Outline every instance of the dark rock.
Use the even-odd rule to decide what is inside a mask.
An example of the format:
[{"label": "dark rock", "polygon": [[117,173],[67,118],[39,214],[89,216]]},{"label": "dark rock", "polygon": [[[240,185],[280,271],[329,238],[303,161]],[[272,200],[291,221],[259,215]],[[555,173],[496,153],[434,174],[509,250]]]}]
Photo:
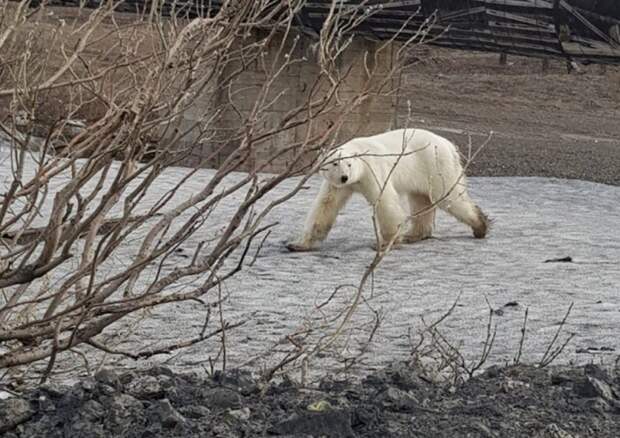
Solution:
[{"label": "dark rock", "polygon": [[554,258],[545,260],[544,263],[548,263],[567,262],[572,262],[572,257],[568,256],[560,258]]},{"label": "dark rock", "polygon": [[243,422],[248,421],[251,415],[251,410],[247,407],[245,407],[240,409],[230,410],[228,411],[228,415],[233,418]]},{"label": "dark rock", "polygon": [[45,394],[40,394],[37,401],[38,409],[36,409],[40,412],[53,412],[56,408],[55,404],[52,398]]},{"label": "dark rock", "polygon": [[79,385],[75,385],[69,389],[69,391],[64,394],[56,404],[57,409],[68,410],[74,410],[78,408],[83,402],[83,401],[87,396],[83,388]]},{"label": "dark rock", "polygon": [[297,391],[297,385],[292,381],[285,375],[282,381],[274,385],[269,386],[267,390],[267,394],[272,395],[277,395],[285,393],[292,393]]},{"label": "dark rock", "polygon": [[351,415],[349,411],[340,410],[338,411],[310,412],[306,412],[300,415],[295,415],[290,419],[282,422],[273,427],[271,432],[279,435],[288,434],[308,434],[314,437],[318,437],[323,436],[336,438],[355,437],[355,433],[351,427]]},{"label": "dark rock", "polygon": [[242,406],[242,397],[236,392],[227,388],[214,388],[205,393],[207,407],[218,410],[237,409]]},{"label": "dark rock", "polygon": [[82,417],[92,422],[96,422],[105,416],[106,410],[102,404],[95,400],[87,400],[81,407],[79,412]]},{"label": "dark rock", "polygon": [[381,412],[379,408],[375,406],[371,405],[362,405],[353,410],[352,414],[351,423],[354,428],[361,427],[365,427],[367,428],[372,427],[379,423],[381,418]]},{"label": "dark rock", "polygon": [[55,399],[59,399],[63,397],[69,390],[69,386],[52,383],[45,383],[38,387],[39,392],[46,394]]},{"label": "dark rock", "polygon": [[419,377],[415,370],[406,363],[401,362],[390,365],[390,366],[368,376],[363,380],[365,386],[374,387],[378,389],[384,389],[391,385],[403,390],[416,390],[423,389],[428,387],[428,383]]},{"label": "dark rock", "polygon": [[79,384],[79,386],[87,393],[92,393],[95,389],[97,385],[96,384],[96,380],[92,377],[85,377]]},{"label": "dark rock", "polygon": [[551,384],[554,385],[561,385],[572,382],[574,381],[574,377],[567,373],[563,372],[557,372],[559,373],[554,373],[550,376]]},{"label": "dark rock", "polygon": [[213,380],[221,385],[234,388],[241,394],[246,396],[260,392],[260,387],[256,380],[249,371],[234,369],[226,372],[217,371],[214,373]]},{"label": "dark rock", "polygon": [[334,392],[341,393],[345,391],[350,386],[350,382],[343,380],[335,380],[329,377],[328,377],[321,380],[319,384],[319,390],[326,392]]},{"label": "dark rock", "polygon": [[587,375],[586,377],[578,381],[573,384],[573,390],[576,395],[580,397],[589,398],[601,397],[606,400],[611,400],[615,399],[613,390],[610,385],[603,381]]},{"label": "dark rock", "polygon": [[198,419],[208,417],[210,416],[211,412],[207,407],[199,405],[192,405],[179,408],[179,412],[185,417],[193,419]]},{"label": "dark rock", "polygon": [[412,367],[405,363],[400,362],[392,365],[387,369],[387,373],[390,379],[391,383],[400,389],[407,390],[411,390],[425,388],[428,386],[427,382],[421,379]]},{"label": "dark rock", "polygon": [[29,419],[34,415],[34,411],[31,405],[28,401],[21,398],[11,397],[11,398],[0,400],[0,433],[9,431]]},{"label": "dark rock", "polygon": [[610,383],[611,381],[610,377],[606,370],[594,364],[586,364],[584,367],[584,373],[588,376],[594,377],[595,378],[607,383]]},{"label": "dark rock", "polygon": [[109,386],[113,388],[118,391],[121,391],[123,387],[120,378],[117,373],[111,370],[103,369],[95,375],[95,380],[101,384]]},{"label": "dark rock", "polygon": [[497,365],[493,365],[485,369],[483,373],[480,376],[480,378],[493,379],[498,378],[501,374],[501,367]]},{"label": "dark rock", "polygon": [[583,379],[584,375],[584,371],[580,368],[559,367],[550,372],[550,380],[552,385],[561,385],[574,382]]},{"label": "dark rock", "polygon": [[151,423],[160,423],[165,428],[173,428],[176,426],[185,422],[184,418],[171,404],[169,400],[165,399],[159,400],[153,402],[148,409],[147,414]]},{"label": "dark rock", "polygon": [[388,387],[385,391],[381,392],[376,398],[377,402],[383,406],[394,411],[403,411],[408,412],[412,411],[419,406],[419,402],[410,394],[395,387]]},{"label": "dark rock", "polygon": [[154,366],[146,371],[147,374],[156,377],[160,376],[175,377],[175,375],[173,371],[169,368],[164,366]]},{"label": "dark rock", "polygon": [[131,381],[127,386],[127,391],[133,396],[142,400],[154,400],[163,398],[165,396],[165,392],[160,382],[161,377],[156,377],[149,375],[141,376]]},{"label": "dark rock", "polygon": [[127,385],[138,377],[138,373],[131,371],[123,373],[119,376],[120,381],[122,385]]},{"label": "dark rock", "polygon": [[97,423],[97,421],[93,419],[87,419],[80,417],[70,422],[65,429],[65,436],[73,438],[106,438],[110,435],[105,432],[102,424]]},{"label": "dark rock", "polygon": [[279,435],[280,438],[314,438],[312,435],[308,434],[288,434],[284,435]]},{"label": "dark rock", "polygon": [[144,408],[141,402],[135,398],[127,394],[119,393],[112,396],[106,396],[101,398],[102,403],[107,409],[107,413],[105,419],[105,423],[109,429],[118,434],[120,431],[129,430],[136,427],[144,416]]},{"label": "dark rock", "polygon": [[[481,402],[483,403],[479,403],[465,404],[460,406],[454,409],[453,413],[460,413],[465,414],[468,416],[476,416],[482,418],[502,417],[503,413],[500,408],[497,404],[493,403]],[[528,405],[527,399],[521,402],[522,405]]]}]

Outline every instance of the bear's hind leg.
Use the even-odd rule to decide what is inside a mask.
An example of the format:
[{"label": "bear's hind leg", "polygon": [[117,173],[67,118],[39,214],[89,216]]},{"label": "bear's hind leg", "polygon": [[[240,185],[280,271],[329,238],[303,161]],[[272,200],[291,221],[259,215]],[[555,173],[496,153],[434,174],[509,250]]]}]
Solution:
[{"label": "bear's hind leg", "polygon": [[411,243],[430,238],[433,230],[435,215],[435,208],[428,195],[416,194],[409,195],[409,200],[412,218],[412,224],[402,240],[406,243]]},{"label": "bear's hind leg", "polygon": [[319,242],[324,241],[336,220],[338,214],[352,195],[352,191],[348,187],[337,188],[332,186],[326,181],[324,181],[307,217],[301,238],[296,242],[287,243],[286,246],[289,251],[309,251],[315,248]]},{"label": "bear's hind leg", "polygon": [[474,237],[479,238],[485,238],[488,232],[491,224],[489,219],[476,204],[472,201],[467,192],[460,192],[451,196],[440,204],[441,208],[453,216],[458,220],[470,226],[473,231]]}]

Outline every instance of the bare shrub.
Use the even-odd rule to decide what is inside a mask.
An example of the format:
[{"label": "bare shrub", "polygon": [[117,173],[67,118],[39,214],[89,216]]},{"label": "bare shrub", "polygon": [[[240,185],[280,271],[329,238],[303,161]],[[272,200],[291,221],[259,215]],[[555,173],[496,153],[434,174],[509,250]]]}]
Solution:
[{"label": "bare shrub", "polygon": [[[286,69],[304,60],[295,57],[294,17],[304,1],[225,0],[221,8],[196,19],[165,18],[152,11],[149,15],[119,18],[112,3],[93,11],[79,10],[80,21],[54,18],[44,6],[29,10],[26,0],[14,5],[2,1],[0,28],[0,97],[9,109],[0,128],[10,145],[2,163],[11,169],[11,179],[5,182],[0,209],[0,370],[48,360],[43,379],[53,371],[58,355],[85,344],[109,354],[121,354],[137,359],[182,348],[216,336],[224,340],[226,332],[244,321],[227,322],[222,314],[222,284],[242,269],[250,254],[256,254],[274,224],[265,220],[268,213],[291,197],[301,188],[309,176],[303,176],[285,196],[267,196],[290,176],[309,175],[316,166],[316,155],[331,144],[349,113],[367,99],[385,92],[386,85],[399,70],[399,62],[379,81],[369,60],[391,45],[389,40],[358,61],[366,65],[367,79],[353,94],[340,92],[351,70],[340,66],[353,29],[373,11],[332,6],[314,50],[318,72],[305,100],[282,116],[275,125],[265,123],[269,109],[284,96],[273,87]],[[138,313],[148,319],[149,308],[190,299],[205,304],[204,326],[198,335],[167,346],[135,352],[119,351],[106,344],[100,336],[106,329]],[[196,169],[190,169],[152,204],[144,201],[156,189],[163,171],[206,143],[219,145],[212,154],[227,153],[199,192],[183,191],[187,181],[196,175]],[[250,111],[237,110],[234,96],[240,92],[237,79],[254,64],[264,73]],[[168,262],[179,246],[198,233],[203,237],[186,262],[169,267]],[[302,136],[273,150],[266,147],[282,133],[302,128]],[[362,297],[356,293],[334,332],[327,335],[331,340],[341,332]],[[221,118],[232,110],[241,122],[222,139]],[[226,221],[214,224],[210,219],[226,200],[234,200],[234,210],[225,212]],[[423,29],[397,49],[397,58],[402,59],[407,47],[424,39]],[[287,157],[277,174],[261,173],[282,156]],[[277,46],[275,58],[265,58],[265,47]],[[226,363],[226,347],[224,341],[216,358]],[[362,279],[360,290],[372,273],[372,268]],[[371,267],[381,260],[379,252]],[[191,123],[184,116],[192,111]]]}]

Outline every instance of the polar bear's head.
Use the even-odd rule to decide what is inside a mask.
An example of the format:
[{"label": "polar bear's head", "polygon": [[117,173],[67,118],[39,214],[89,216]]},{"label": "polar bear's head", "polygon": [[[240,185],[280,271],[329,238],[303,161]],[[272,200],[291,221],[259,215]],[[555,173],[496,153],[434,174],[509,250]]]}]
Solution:
[{"label": "polar bear's head", "polygon": [[359,182],[362,176],[363,166],[362,158],[357,153],[343,148],[339,148],[329,153],[322,163],[319,173],[332,185],[336,187],[341,187]]}]

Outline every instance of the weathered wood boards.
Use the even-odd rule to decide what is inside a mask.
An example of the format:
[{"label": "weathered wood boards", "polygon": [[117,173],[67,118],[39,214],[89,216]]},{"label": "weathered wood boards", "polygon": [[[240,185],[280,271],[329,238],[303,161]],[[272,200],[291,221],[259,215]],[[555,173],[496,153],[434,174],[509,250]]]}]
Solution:
[{"label": "weathered wood boards", "polygon": [[[433,24],[428,39],[434,44],[465,49],[493,51],[508,54],[545,57],[559,57],[586,63],[607,63],[620,64],[620,1],[616,0],[390,0],[339,0],[336,7],[369,12],[371,16],[358,27],[357,31],[379,39],[386,39],[397,35],[401,39],[410,38],[425,20],[431,20]],[[202,15],[218,10],[222,4],[222,0],[165,0],[159,5],[165,14]],[[308,0],[298,15],[298,25],[306,28],[313,33],[319,32],[333,0]],[[124,11],[141,10],[152,4],[151,0],[126,0],[121,7]],[[52,0],[52,4],[77,4],[79,0]],[[96,7],[104,0],[87,0],[87,6]]]}]

